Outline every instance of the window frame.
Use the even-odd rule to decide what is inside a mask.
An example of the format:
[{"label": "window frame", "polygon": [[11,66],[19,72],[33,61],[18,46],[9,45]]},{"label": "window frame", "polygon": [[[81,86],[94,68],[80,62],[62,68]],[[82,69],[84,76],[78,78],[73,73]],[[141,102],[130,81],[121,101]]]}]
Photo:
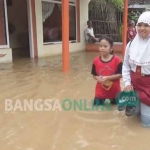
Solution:
[{"label": "window frame", "polygon": [[[77,43],[78,40],[77,35],[78,37],[77,28],[77,24],[78,26],[77,21],[78,21],[77,18],[77,5],[76,0],[69,0],[69,6],[75,6],[75,13],[76,17],[75,15],[76,23],[76,39],[74,40],[69,40],[69,43]],[[62,4],[62,2],[55,0],[41,0],[41,5],[42,7],[42,2],[49,2],[58,4]],[[62,44],[62,41],[50,42],[44,42],[43,40],[43,45],[47,45],[58,44]],[[42,24],[43,26],[43,23]]]},{"label": "window frame", "polygon": [[7,42],[6,45],[0,45],[0,49],[5,48],[10,48],[9,37],[8,24],[8,20],[7,9],[7,5],[6,0],[4,0],[4,10],[5,16],[4,14],[5,20],[5,28],[6,38]]}]

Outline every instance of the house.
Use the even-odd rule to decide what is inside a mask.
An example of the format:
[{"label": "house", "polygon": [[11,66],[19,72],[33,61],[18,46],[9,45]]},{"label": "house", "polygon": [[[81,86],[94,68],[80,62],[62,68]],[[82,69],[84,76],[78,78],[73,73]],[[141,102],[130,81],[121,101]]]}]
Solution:
[{"label": "house", "polygon": [[[67,15],[62,7],[62,3],[66,1],[63,0],[0,0],[0,59],[0,63],[5,62],[12,62],[16,57],[20,57],[24,54],[30,58],[37,58],[55,55],[57,54],[61,54],[63,49],[62,46],[62,33],[66,34],[65,31],[62,31],[62,26],[65,18],[62,19],[62,14],[64,11],[64,16]],[[88,4],[90,0],[69,0],[69,43],[69,51],[72,52],[85,50],[85,41],[83,32],[86,26],[86,23],[88,19]]]},{"label": "house", "polygon": [[133,9],[140,10],[145,10],[150,8],[150,0],[129,0],[129,9],[135,10]]},{"label": "house", "polygon": [[[62,54],[63,60],[63,70],[68,70],[69,66],[69,52],[73,52],[85,50],[86,46],[84,36],[84,31],[88,17],[88,5],[90,0],[0,0],[0,59],[0,63],[5,62],[12,62],[16,57],[16,56],[20,57],[24,54],[30,58],[37,58],[56,55],[57,54]],[[128,12],[128,6],[131,1],[135,3],[144,0],[128,0],[124,0],[124,17],[123,21],[124,23],[123,38],[123,42],[121,45],[117,45],[119,51],[120,51],[124,54],[126,43],[127,18]],[[149,0],[145,0],[144,2],[149,2]]]}]

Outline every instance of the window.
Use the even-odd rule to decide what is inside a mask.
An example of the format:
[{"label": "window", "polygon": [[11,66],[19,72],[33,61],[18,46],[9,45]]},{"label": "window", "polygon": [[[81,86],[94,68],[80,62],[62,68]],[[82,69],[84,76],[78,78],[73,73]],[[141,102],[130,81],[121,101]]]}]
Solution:
[{"label": "window", "polygon": [[4,0],[0,0],[0,47],[7,47],[5,46],[9,47],[7,46],[8,44],[8,37],[7,39],[8,35],[7,37],[8,33],[8,30],[6,30],[7,26],[6,17],[6,1]]},{"label": "window", "polygon": [[[43,28],[43,40],[44,44],[50,43],[61,42],[62,40],[62,4],[60,0],[50,0],[48,1],[42,1],[42,10]],[[74,1],[72,0],[69,3],[69,40],[72,41],[76,41],[76,6]]]}]

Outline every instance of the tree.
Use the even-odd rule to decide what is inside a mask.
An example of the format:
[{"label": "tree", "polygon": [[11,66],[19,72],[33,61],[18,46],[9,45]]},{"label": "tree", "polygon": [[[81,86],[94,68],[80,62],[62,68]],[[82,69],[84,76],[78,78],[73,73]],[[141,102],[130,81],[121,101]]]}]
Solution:
[{"label": "tree", "polygon": [[115,9],[117,9],[122,12],[123,10],[123,8],[124,0],[106,0],[106,2],[111,3],[117,8]]},{"label": "tree", "polygon": [[124,0],[97,0],[97,1],[109,3],[112,3],[116,8],[117,9],[122,12],[123,10],[123,8]]}]

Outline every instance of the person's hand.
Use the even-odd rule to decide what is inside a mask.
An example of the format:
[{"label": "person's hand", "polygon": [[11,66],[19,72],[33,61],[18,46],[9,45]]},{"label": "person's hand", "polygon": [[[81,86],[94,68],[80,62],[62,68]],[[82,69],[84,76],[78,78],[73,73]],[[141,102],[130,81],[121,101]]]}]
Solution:
[{"label": "person's hand", "polygon": [[104,76],[99,76],[98,80],[99,79],[98,81],[102,84],[108,80],[107,76],[103,77]]},{"label": "person's hand", "polygon": [[102,84],[106,82],[108,79],[108,77],[106,76],[102,78]]},{"label": "person's hand", "polygon": [[102,83],[102,80],[103,76],[98,76],[98,82]]},{"label": "person's hand", "polygon": [[125,87],[124,90],[125,91],[127,91],[128,92],[133,90],[133,86],[131,85],[129,85]]}]

